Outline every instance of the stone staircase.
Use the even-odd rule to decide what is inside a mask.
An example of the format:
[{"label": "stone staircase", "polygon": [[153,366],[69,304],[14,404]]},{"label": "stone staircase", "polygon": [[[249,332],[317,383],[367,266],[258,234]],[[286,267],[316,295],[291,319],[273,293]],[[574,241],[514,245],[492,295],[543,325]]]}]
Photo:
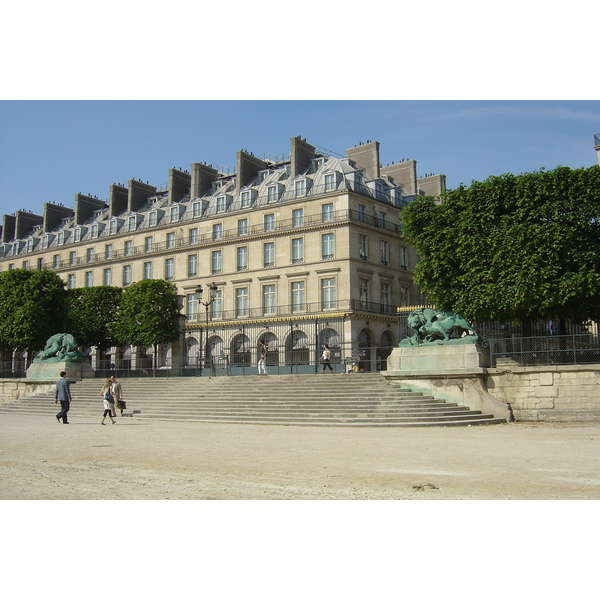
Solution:
[{"label": "stone staircase", "polygon": [[[360,373],[361,374],[283,375],[228,377],[162,378],[120,379],[127,405],[124,415],[129,417],[210,422],[321,426],[395,427],[420,426],[447,426],[493,424],[503,423],[505,420],[413,391],[397,384],[387,382],[380,374]],[[73,401],[69,416],[74,421],[81,418],[100,420],[104,408],[99,394],[103,379],[85,379],[71,385]],[[0,404],[0,413],[55,415],[59,410],[54,401],[54,391]]]}]

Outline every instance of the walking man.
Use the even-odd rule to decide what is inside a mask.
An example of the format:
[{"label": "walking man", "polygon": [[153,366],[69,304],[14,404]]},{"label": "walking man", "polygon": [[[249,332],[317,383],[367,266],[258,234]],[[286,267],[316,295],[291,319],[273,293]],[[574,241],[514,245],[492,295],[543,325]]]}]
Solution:
[{"label": "walking man", "polygon": [[264,340],[260,340],[259,345],[260,343],[260,357],[258,363],[258,375],[267,375],[266,368],[266,363],[268,348]]},{"label": "walking man", "polygon": [[111,388],[112,394],[115,400],[114,407],[120,409],[121,416],[123,415],[123,411],[126,407],[126,403],[123,399],[122,389],[121,384],[117,381],[115,376],[113,374],[110,378],[112,383]]},{"label": "walking man", "polygon": [[71,398],[70,386],[69,382],[66,378],[66,372],[63,371],[59,373],[61,378],[56,382],[55,403],[58,403],[60,400],[61,410],[56,416],[58,422],[60,423],[62,417],[63,424],[68,424],[67,416],[70,406]]}]

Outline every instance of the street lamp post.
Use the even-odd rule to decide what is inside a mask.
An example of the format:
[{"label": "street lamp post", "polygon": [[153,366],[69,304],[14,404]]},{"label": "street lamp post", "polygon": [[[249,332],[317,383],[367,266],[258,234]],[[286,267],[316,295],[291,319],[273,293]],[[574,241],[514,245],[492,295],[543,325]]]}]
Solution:
[{"label": "street lamp post", "polygon": [[[199,303],[205,306],[206,316],[207,342],[208,340],[208,315],[209,307],[214,301],[216,297],[216,293],[218,288],[214,282],[213,282],[208,289],[209,293],[209,299],[202,301],[203,288],[199,284],[195,290],[197,295]],[[203,363],[205,359],[205,355],[203,343],[203,329],[200,327],[200,375],[202,375]]]}]

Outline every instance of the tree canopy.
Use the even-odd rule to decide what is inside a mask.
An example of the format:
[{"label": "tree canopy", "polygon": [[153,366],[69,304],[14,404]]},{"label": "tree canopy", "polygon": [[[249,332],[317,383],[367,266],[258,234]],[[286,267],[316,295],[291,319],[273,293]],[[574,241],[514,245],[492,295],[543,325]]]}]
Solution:
[{"label": "tree canopy", "polygon": [[120,344],[128,344],[148,347],[175,341],[180,333],[178,321],[179,313],[179,307],[176,286],[170,282],[154,279],[138,281],[125,289],[121,298],[119,315],[112,327],[112,333]]},{"label": "tree canopy", "polygon": [[31,351],[41,350],[50,336],[63,331],[66,325],[67,303],[65,284],[57,274],[51,271],[31,271],[24,269],[15,269],[0,273],[0,350],[25,349]]},{"label": "tree canopy", "polygon": [[77,288],[67,291],[69,307],[68,311],[69,331],[76,339],[79,345],[84,348],[94,346],[104,350],[116,345],[116,341],[113,335],[112,329],[113,323],[118,319],[120,301],[123,293],[123,288],[111,286],[96,286],[88,288]]},{"label": "tree canopy", "polygon": [[495,176],[447,192],[442,202],[428,197],[416,199],[402,210],[402,222],[406,240],[415,247],[420,257],[415,273],[415,281],[439,309],[459,312],[469,319],[529,322],[534,319],[559,318],[582,322],[600,317],[600,166],[577,169],[559,167],[550,171]]}]

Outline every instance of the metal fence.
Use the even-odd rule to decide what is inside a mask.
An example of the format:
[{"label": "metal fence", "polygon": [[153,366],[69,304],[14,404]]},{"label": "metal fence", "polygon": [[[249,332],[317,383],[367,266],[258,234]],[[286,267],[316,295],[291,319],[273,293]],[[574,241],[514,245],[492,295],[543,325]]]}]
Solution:
[{"label": "metal fence", "polygon": [[585,334],[557,335],[529,337],[491,338],[486,341],[490,351],[491,366],[496,367],[499,359],[509,359],[523,366],[571,365],[600,363],[600,335],[591,333]]}]

